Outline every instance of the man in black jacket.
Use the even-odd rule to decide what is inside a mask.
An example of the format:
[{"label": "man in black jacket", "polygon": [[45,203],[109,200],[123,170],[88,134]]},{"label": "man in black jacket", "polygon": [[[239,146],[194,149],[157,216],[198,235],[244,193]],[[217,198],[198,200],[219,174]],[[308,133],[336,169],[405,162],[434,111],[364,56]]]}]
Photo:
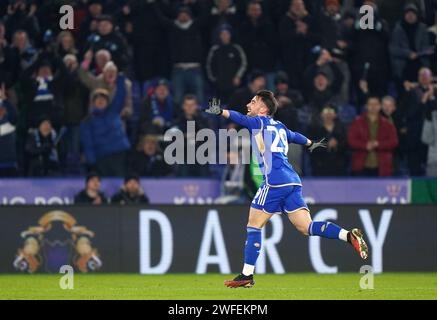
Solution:
[{"label": "man in black jacket", "polygon": [[98,205],[108,203],[108,201],[104,193],[100,190],[101,182],[100,176],[95,172],[90,172],[86,178],[86,187],[76,195],[74,199],[74,203],[79,204],[91,204]]},{"label": "man in black jacket", "polygon": [[259,1],[250,1],[247,6],[246,19],[243,21],[238,29],[238,39],[246,53],[248,60],[248,70],[250,72],[256,69],[263,71],[265,73],[273,73],[278,59],[277,51],[278,43],[274,25],[270,19],[263,14],[263,10]]},{"label": "man in black jacket", "polygon": [[241,84],[241,80],[246,70],[247,65],[247,61],[245,53],[239,45],[231,42],[231,29],[227,26],[223,26],[219,31],[220,44],[214,45],[211,48],[208,55],[206,67],[209,80],[214,84],[217,90],[217,94],[223,103],[227,103],[230,96],[234,91]]},{"label": "man in black jacket", "polygon": [[140,185],[139,176],[132,174],[125,177],[124,183],[119,192],[115,194],[112,198],[112,203],[125,204],[149,204],[149,200],[142,189]]},{"label": "man in black jacket", "polygon": [[202,13],[198,18],[194,19],[193,14],[190,8],[185,6],[179,8],[175,20],[170,19],[164,15],[158,5],[154,3],[154,9],[160,23],[167,31],[171,55],[172,73],[172,82],[175,102],[180,105],[184,95],[188,93],[195,94],[199,101],[203,103],[204,97],[204,82],[201,63],[203,58],[202,29],[206,24],[209,16],[202,9]]},{"label": "man in black jacket", "polygon": [[88,39],[88,49],[91,49],[94,53],[102,49],[106,49],[110,52],[115,64],[117,65],[120,70],[125,70],[129,61],[128,49],[126,40],[122,34],[114,29],[114,23],[112,17],[107,15],[103,15],[98,18],[98,24],[96,33],[91,35]]}]

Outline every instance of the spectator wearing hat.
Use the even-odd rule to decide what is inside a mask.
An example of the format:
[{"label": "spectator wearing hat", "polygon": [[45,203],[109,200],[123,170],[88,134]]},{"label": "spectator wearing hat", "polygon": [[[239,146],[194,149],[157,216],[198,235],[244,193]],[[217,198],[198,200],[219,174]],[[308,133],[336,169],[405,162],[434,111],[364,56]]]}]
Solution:
[{"label": "spectator wearing hat", "polygon": [[83,84],[92,92],[98,88],[103,88],[109,92],[110,102],[115,96],[118,79],[124,83],[125,98],[120,113],[121,117],[125,120],[129,118],[133,114],[132,93],[132,82],[126,77],[120,73],[118,67],[114,62],[110,61],[106,63],[101,74],[94,76],[89,70],[92,61],[93,53],[89,50],[85,55],[84,59],[79,70],[79,77]]},{"label": "spectator wearing hat", "polygon": [[346,155],[347,143],[346,128],[337,118],[337,111],[335,106],[327,104],[322,110],[319,116],[312,123],[308,131],[308,135],[317,139],[326,138],[327,142],[327,148],[322,151],[315,150],[311,156],[311,168],[313,176],[342,176],[346,174]]},{"label": "spectator wearing hat", "polygon": [[146,97],[143,105],[141,106],[139,119],[139,134],[141,135],[149,133],[154,133],[163,134],[165,130],[169,128],[174,121],[175,113],[173,97],[170,92],[169,83],[165,78],[160,78],[157,83],[152,94]]},{"label": "spectator wearing hat", "polygon": [[84,152],[86,163],[89,167],[94,167],[97,172],[103,176],[123,176],[125,172],[126,160],[126,151],[130,148],[130,144],[123,126],[122,120],[120,114],[126,94],[124,79],[120,76],[117,80],[117,84],[114,97],[110,103],[108,90],[102,89],[97,89],[93,92],[92,97],[93,105],[91,109],[91,113],[81,124],[80,128],[81,144]]},{"label": "spectator wearing hat", "polygon": [[405,6],[403,18],[397,23],[392,33],[390,45],[391,60],[392,64],[394,77],[398,81],[399,89],[404,80],[412,81],[416,80],[417,74],[421,67],[428,67],[430,64],[430,56],[433,52],[430,42],[430,40],[426,25],[419,21],[418,10],[415,4],[411,3]]},{"label": "spectator wearing hat", "polygon": [[318,70],[312,79],[312,83],[311,87],[307,91],[307,99],[310,112],[313,116],[317,116],[327,104],[336,104],[336,95],[335,88],[329,78],[328,74],[322,70]]},{"label": "spectator wearing hat", "polygon": [[[346,88],[345,98],[341,94],[341,90],[343,86],[345,77],[340,66],[340,62],[334,58],[330,51],[324,48],[322,48],[316,61],[307,68],[304,75],[305,83],[305,94],[307,99],[310,100],[318,97],[311,97],[314,93],[314,80],[318,74],[325,74],[329,83],[329,89],[331,97],[329,99],[332,103],[335,99],[335,104],[340,105],[347,102],[347,85]],[[316,106],[319,113],[324,105],[322,100],[321,105],[317,104]],[[348,69],[346,66],[346,76],[349,77]],[[315,94],[319,95],[320,91]]]},{"label": "spectator wearing hat", "polygon": [[135,174],[130,174],[125,177],[124,183],[118,192],[112,197],[111,202],[115,204],[120,204],[124,205],[128,204],[149,204],[149,200],[141,187],[140,182],[139,176]]},{"label": "spectator wearing hat", "polygon": [[157,136],[151,135],[143,135],[140,139],[138,144],[136,150],[131,153],[129,160],[129,167],[133,172],[137,172],[140,176],[145,177],[159,177],[168,176],[172,172],[172,168],[165,161],[161,150],[160,149]]},{"label": "spectator wearing hat", "polygon": [[318,26],[313,16],[308,13],[303,0],[291,0],[289,9],[285,15],[280,20],[278,28],[280,39],[283,65],[290,78],[290,84],[292,88],[302,89],[304,71],[310,63],[310,52],[312,47],[319,43],[320,39],[318,31]]},{"label": "spectator wearing hat", "polygon": [[233,110],[237,111],[243,114],[247,113],[246,105],[253,97],[259,90],[265,89],[266,85],[266,79],[265,75],[262,71],[258,70],[253,70],[249,75],[249,81],[247,86],[241,88],[235,91],[235,92],[231,97],[229,101],[229,108]]},{"label": "spectator wearing hat", "polygon": [[240,26],[237,27],[237,37],[236,37],[243,48],[248,60],[248,71],[260,70],[266,74],[267,85],[268,89],[273,87],[274,72],[279,56],[277,52],[279,47],[278,38],[274,25],[269,17],[264,14],[262,4],[258,1],[248,1],[246,8],[246,14]]},{"label": "spectator wearing hat", "polygon": [[398,138],[395,127],[385,118],[380,115],[381,107],[381,103],[379,98],[375,96],[368,96],[366,106],[366,111],[361,115],[349,126],[348,135],[348,143],[352,151],[352,172],[354,175],[367,176],[391,176],[393,173],[393,157],[394,151],[398,143]]},{"label": "spectator wearing hat", "polygon": [[247,58],[241,46],[232,42],[232,35],[229,26],[225,25],[219,29],[219,44],[214,45],[210,48],[207,59],[206,66],[207,74],[209,79],[217,90],[217,94],[223,103],[227,103],[233,92],[240,86],[242,78],[247,68]]},{"label": "spectator wearing hat", "polygon": [[213,5],[211,6],[209,19],[209,28],[212,41],[211,42],[213,43],[217,42],[217,35],[219,34],[219,30],[225,25],[234,28],[238,25],[238,21],[237,8],[233,0],[214,0]]},{"label": "spectator wearing hat", "polygon": [[161,25],[166,29],[170,46],[172,71],[171,79],[174,97],[176,104],[181,105],[183,98],[185,94],[194,94],[201,103],[204,101],[204,83],[202,67],[203,55],[202,28],[207,25],[209,16],[204,7],[200,8],[200,14],[198,18],[194,19],[191,9],[186,6],[179,7],[175,20],[169,18],[162,13],[158,5],[155,2],[153,7]]},{"label": "spectator wearing hat", "polygon": [[102,15],[98,17],[97,32],[90,35],[87,41],[87,49],[92,50],[94,53],[102,49],[106,49],[110,52],[115,64],[123,71],[125,70],[127,66],[129,61],[128,48],[126,40],[123,35],[114,28],[114,23],[112,17],[108,15]]},{"label": "spectator wearing hat", "polygon": [[9,102],[6,96],[6,89],[4,83],[0,89],[0,150],[2,150],[0,153],[0,177],[15,176],[17,173],[17,161],[16,138],[16,130],[15,125],[17,121],[17,110]]},{"label": "spectator wearing hat", "polygon": [[86,178],[86,183],[85,188],[75,195],[74,200],[74,204],[88,204],[99,205],[104,204],[109,202],[105,195],[101,190],[101,180],[100,175],[96,172],[90,172]]},{"label": "spectator wearing hat", "polygon": [[27,155],[26,159],[28,162],[28,176],[38,176],[40,177],[58,175],[60,170],[59,165],[59,160],[57,146],[58,142],[59,142],[56,131],[53,129],[51,121],[48,116],[42,115],[39,119],[37,129],[34,129],[29,132],[26,142],[25,149]]}]

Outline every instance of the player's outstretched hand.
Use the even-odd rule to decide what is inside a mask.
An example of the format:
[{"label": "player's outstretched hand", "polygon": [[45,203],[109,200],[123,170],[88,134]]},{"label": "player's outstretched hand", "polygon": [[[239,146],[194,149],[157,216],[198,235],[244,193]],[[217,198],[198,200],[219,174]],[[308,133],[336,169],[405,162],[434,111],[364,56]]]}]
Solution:
[{"label": "player's outstretched hand", "polygon": [[312,141],[311,145],[308,148],[309,151],[312,152],[317,148],[321,147],[322,148],[327,148],[327,143],[325,138],[324,138],[317,142]]},{"label": "player's outstretched hand", "polygon": [[211,98],[213,99],[209,101],[209,107],[206,109],[205,110],[206,113],[208,113],[216,115],[220,115],[224,112],[223,111],[220,105],[220,100],[219,100],[215,98]]}]

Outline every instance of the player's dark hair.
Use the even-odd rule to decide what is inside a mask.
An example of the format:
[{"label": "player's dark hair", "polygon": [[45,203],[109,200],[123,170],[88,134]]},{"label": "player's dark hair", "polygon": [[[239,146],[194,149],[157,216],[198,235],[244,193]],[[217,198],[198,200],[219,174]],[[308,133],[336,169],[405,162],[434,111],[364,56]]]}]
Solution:
[{"label": "player's dark hair", "polygon": [[269,111],[269,115],[272,116],[276,113],[278,106],[278,102],[275,97],[273,92],[268,90],[261,90],[256,93],[256,96],[260,98],[267,107]]}]

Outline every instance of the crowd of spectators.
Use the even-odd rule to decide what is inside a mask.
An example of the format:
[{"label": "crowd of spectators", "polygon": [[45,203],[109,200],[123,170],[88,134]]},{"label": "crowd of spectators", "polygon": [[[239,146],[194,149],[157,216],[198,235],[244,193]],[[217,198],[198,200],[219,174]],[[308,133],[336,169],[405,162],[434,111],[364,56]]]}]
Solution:
[{"label": "crowd of spectators", "polygon": [[[190,141],[187,121],[195,120],[197,130],[204,128],[233,128],[232,124],[206,115],[201,111],[210,97],[216,96],[229,108],[245,113],[245,106],[257,91],[265,88],[274,91],[280,103],[276,117],[292,130],[301,132],[312,139],[327,138],[328,148],[310,155],[303,153],[293,164],[307,176],[345,176],[437,175],[437,106],[433,76],[437,71],[437,2],[433,0],[402,1],[376,0],[80,0],[63,1],[74,7],[74,30],[59,30],[59,1],[13,0],[0,3],[0,176],[59,176],[82,175],[95,171],[102,176],[125,176],[134,173],[141,176],[211,176],[215,168],[197,164],[169,165],[163,159],[164,142],[162,136],[168,129],[179,128]],[[371,26],[363,27],[359,9],[363,4],[373,7]],[[90,191],[79,196],[105,202],[93,189],[95,177],[89,176]],[[136,178],[126,180],[125,190],[135,189]],[[115,201],[130,201],[123,188]]]}]

